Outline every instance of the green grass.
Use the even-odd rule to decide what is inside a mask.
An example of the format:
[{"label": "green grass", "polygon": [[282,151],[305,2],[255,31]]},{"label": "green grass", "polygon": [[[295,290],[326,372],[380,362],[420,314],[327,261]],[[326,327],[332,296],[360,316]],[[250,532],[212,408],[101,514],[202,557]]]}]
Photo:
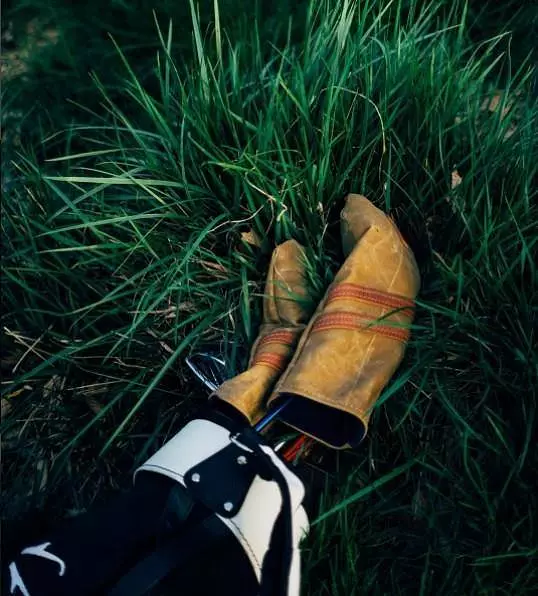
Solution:
[{"label": "green grass", "polygon": [[[134,55],[125,42],[104,40],[113,68],[103,58],[91,79],[66,68],[60,79],[73,85],[77,105],[45,100],[22,117],[23,144],[9,143],[3,214],[2,345],[3,397],[12,409],[2,422],[4,459],[2,503],[6,520],[26,519],[32,509],[52,518],[83,509],[129,481],[129,472],[166,439],[206,397],[184,369],[183,357],[204,346],[220,346],[234,371],[242,369],[259,320],[264,271],[274,245],[294,237],[307,247],[318,299],[341,261],[337,216],[347,192],[361,192],[394,216],[416,253],[423,280],[413,337],[405,360],[375,410],[368,438],[356,452],[337,455],[314,507],[312,531],[306,544],[305,594],[531,594],[538,588],[535,422],[537,383],[537,163],[535,71],[522,39],[489,22],[473,2],[327,1],[310,3],[290,21],[285,10],[256,19],[236,19],[228,5],[208,3],[201,19],[194,3],[184,5],[190,20],[144,22],[142,40],[150,28],[154,40]],[[253,230],[264,240],[259,249],[241,242],[241,233]],[[10,81],[15,97],[35,81]],[[504,90],[497,110],[486,109],[498,89]],[[77,62],[89,57],[75,46],[69,48]],[[452,189],[451,174],[457,169],[463,182]]]}]

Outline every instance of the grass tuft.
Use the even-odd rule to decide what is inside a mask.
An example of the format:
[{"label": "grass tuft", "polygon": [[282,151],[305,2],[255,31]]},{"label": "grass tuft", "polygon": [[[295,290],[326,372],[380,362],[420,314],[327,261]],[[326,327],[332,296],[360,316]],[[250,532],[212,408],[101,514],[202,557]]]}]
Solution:
[{"label": "grass tuft", "polygon": [[[537,352],[537,125],[536,71],[520,37],[517,60],[512,56],[517,40],[505,25],[494,27],[475,2],[326,0],[299,4],[294,15],[284,7],[242,21],[226,2],[190,3],[183,8],[190,21],[149,17],[151,35],[140,24],[140,44],[129,45],[122,29],[110,27],[93,74],[64,105],[34,106],[17,130],[32,129],[23,140],[8,136],[2,212],[3,256],[2,303],[2,393],[4,466],[3,517],[13,521],[34,508],[58,516],[83,509],[110,490],[129,483],[128,473],[177,429],[188,413],[206,400],[182,364],[183,356],[204,346],[216,346],[226,354],[231,372],[242,369],[259,320],[263,273],[274,245],[293,237],[306,246],[315,301],[320,297],[342,259],[338,235],[338,214],[347,192],[362,192],[394,218],[416,253],[423,281],[412,340],[404,363],[378,403],[366,441],[356,453],[339,454],[315,508],[313,528],[306,545],[305,594],[533,593],[536,588],[536,456],[533,441],[536,424]],[[75,65],[92,55],[72,45],[62,28],[60,38],[74,60],[73,70],[47,71],[52,80],[78,82]],[[14,77],[8,87],[20,93],[33,82]],[[516,31],[527,8],[510,16]],[[261,239],[260,247],[243,241],[245,234]]]}]

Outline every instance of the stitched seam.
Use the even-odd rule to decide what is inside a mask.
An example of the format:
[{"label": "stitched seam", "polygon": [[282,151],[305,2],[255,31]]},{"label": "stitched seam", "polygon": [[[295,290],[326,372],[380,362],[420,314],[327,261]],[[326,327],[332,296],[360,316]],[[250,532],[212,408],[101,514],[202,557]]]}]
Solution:
[{"label": "stitched seam", "polygon": [[294,342],[296,338],[296,334],[292,332],[284,331],[277,331],[279,332],[274,332],[261,339],[257,347],[259,348],[264,345],[275,343],[282,344],[282,345],[291,346]]},{"label": "stitched seam", "polygon": [[367,331],[384,335],[393,339],[404,341],[409,337],[409,330],[405,329],[400,329],[381,325],[370,317],[357,313],[326,313],[319,317],[312,327],[311,333],[319,331],[339,328],[353,330]]},{"label": "stitched seam", "polygon": [[396,224],[395,219],[393,215],[389,215],[388,217],[391,222],[395,232],[402,243],[409,251],[410,249],[408,242],[405,239],[401,233],[401,232]]},{"label": "stitched seam", "polygon": [[414,301],[409,298],[381,290],[379,290],[358,284],[350,283],[341,283],[336,285],[331,289],[330,293],[347,292],[358,293],[362,295],[366,295],[383,298],[393,301],[398,304],[402,304],[409,307],[414,307]]},{"label": "stitched seam", "polygon": [[267,352],[260,354],[256,359],[257,361],[264,360],[268,361],[269,362],[278,362],[284,359],[286,357],[282,354],[280,354],[273,352]]},{"label": "stitched seam", "polygon": [[248,541],[238,525],[230,518],[226,518],[234,527],[240,535],[242,540],[247,547],[252,556],[253,559],[258,570],[261,572],[261,566],[255,553],[252,548],[252,547]]},{"label": "stitched seam", "polygon": [[[240,535],[242,540],[248,549],[251,554],[255,564],[259,571],[261,572],[261,566],[252,547],[248,541],[238,525],[230,518],[224,518],[231,523]],[[178,477],[184,482],[184,477],[180,474],[169,469],[155,464],[151,464],[151,467],[159,469],[164,470],[173,474]]]},{"label": "stitched seam", "polygon": [[414,309],[414,301],[397,295],[366,287],[358,284],[343,283],[335,286],[329,293],[328,302],[341,298],[352,298],[363,299],[369,302],[397,308]]},{"label": "stitched seam", "polygon": [[396,334],[385,332],[378,328],[359,327],[351,325],[333,325],[313,328],[312,333],[338,329],[349,330],[358,330],[384,336],[391,339],[406,343],[407,339],[407,335],[401,334]]},{"label": "stitched seam", "polygon": [[394,314],[400,313],[413,318],[413,309],[406,307],[405,308],[400,305],[392,304],[387,301],[366,296],[360,296],[350,293],[342,293],[344,292],[334,295],[330,295],[326,303],[327,304],[340,300],[354,300],[358,302],[370,303],[394,309]]},{"label": "stitched seam", "polygon": [[294,338],[298,330],[282,329],[278,329],[273,331],[272,331],[266,335],[264,339],[267,338],[274,336],[284,336],[292,338]]},{"label": "stitched seam", "polygon": [[341,295],[363,297],[374,300],[384,301],[389,304],[402,307],[412,308],[414,305],[405,299],[399,299],[395,297],[392,297],[374,292],[343,288],[336,288],[330,292],[330,297],[338,297]]},{"label": "stitched seam", "polygon": [[279,371],[284,367],[285,361],[286,356],[278,354],[272,353],[266,353],[260,355],[256,357],[251,366],[260,365],[264,365]]},{"label": "stitched seam", "polygon": [[340,289],[359,290],[365,292],[376,294],[405,301],[412,305],[414,302],[411,298],[383,290],[378,289],[367,286],[361,284],[350,282],[341,282],[334,286],[333,290]]},{"label": "stitched seam", "polygon": [[360,321],[370,326],[378,326],[393,330],[401,331],[399,327],[387,325],[383,325],[379,322],[379,319],[365,313],[343,312],[334,312],[330,313],[324,313],[319,316],[315,322],[314,326],[328,322],[328,323],[344,321],[345,322],[354,322]]},{"label": "stitched seam", "polygon": [[353,321],[358,320],[364,321],[367,323],[371,322],[375,324],[380,324],[376,321],[381,321],[386,319],[380,319],[374,315],[368,313],[362,312],[340,311],[335,311],[333,312],[327,312],[323,313],[316,318],[316,323],[320,321],[327,320],[338,320],[342,319],[353,320]]},{"label": "stitched seam", "polygon": [[[149,467],[165,471],[171,473],[182,481],[184,482],[184,476],[181,474],[163,466],[162,466],[152,463],[147,466]],[[143,469],[143,465],[142,468],[140,469]]]},{"label": "stitched seam", "polygon": [[343,324],[339,325],[337,324],[335,325],[329,325],[313,329],[312,332],[313,333],[331,330],[341,329],[346,330],[358,330],[384,336],[390,339],[406,343],[408,336],[404,334],[396,334],[383,331],[377,328],[359,327],[351,325],[347,325]]},{"label": "stitched seam", "polygon": [[274,365],[270,363],[264,362],[260,362],[255,364],[258,366],[260,366],[268,368],[276,372],[280,372],[282,369],[282,367]]},{"label": "stitched seam", "polygon": [[294,343],[295,342],[286,342],[274,340],[274,341],[265,342],[258,345],[258,350],[263,347],[271,345],[277,345],[289,348],[293,347]]},{"label": "stitched seam", "polygon": [[264,366],[273,370],[276,372],[280,372],[282,369],[282,367],[277,367],[268,363],[261,362],[255,364],[259,366]]},{"label": "stitched seam", "polygon": [[314,328],[337,325],[341,325],[341,324],[355,328],[374,329],[382,331],[380,332],[394,333],[398,335],[408,332],[406,331],[408,330],[392,328],[375,323],[374,320],[366,321],[356,321],[352,319],[343,318],[341,319],[337,318],[319,322],[314,325]]},{"label": "stitched seam", "polygon": [[381,332],[392,333],[399,335],[408,333],[407,329],[386,326],[378,323],[374,319],[363,317],[334,316],[324,316],[314,323],[313,329],[317,329],[328,326],[339,325],[352,326],[350,327],[361,329],[371,329],[380,330]]},{"label": "stitched seam", "polygon": [[381,295],[371,292],[356,291],[351,289],[342,289],[338,288],[330,292],[329,298],[334,299],[342,296],[362,298],[369,300],[373,300],[397,307],[411,308],[415,305],[410,304],[408,300],[401,300],[387,296]]}]

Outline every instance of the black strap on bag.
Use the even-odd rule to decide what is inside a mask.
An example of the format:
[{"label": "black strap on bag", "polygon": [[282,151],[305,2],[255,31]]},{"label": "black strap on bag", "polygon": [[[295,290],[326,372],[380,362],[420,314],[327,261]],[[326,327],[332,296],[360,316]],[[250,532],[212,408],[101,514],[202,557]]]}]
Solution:
[{"label": "black strap on bag", "polygon": [[[213,545],[218,544],[225,535],[225,527],[214,515],[210,515],[197,524],[177,535],[161,545],[139,562],[127,573],[123,576],[109,592],[109,596],[141,596],[149,593],[174,571],[179,572],[197,558],[204,557],[207,550]],[[184,593],[189,593],[189,587],[186,583]]]},{"label": "black strap on bag", "polygon": [[280,469],[266,452],[262,450],[260,439],[256,432],[250,428],[240,434],[239,440],[254,451],[257,456],[259,467],[258,473],[262,478],[275,481],[278,486],[281,496],[281,508],[273,528],[269,548],[263,560],[260,590],[260,596],[287,596],[293,549],[293,535],[291,501],[291,497],[287,481]]},{"label": "black strap on bag", "polygon": [[[276,482],[281,495],[281,508],[273,528],[269,548],[262,564],[261,583],[257,592],[262,596],[287,596],[293,549],[293,539],[291,497],[287,481],[280,469],[262,448],[262,443],[255,430],[247,429],[233,436],[232,442],[223,449],[189,470],[184,477],[187,489],[196,504],[199,520],[179,528],[178,532],[141,560],[121,578],[109,592],[109,596],[141,596],[146,594],[174,572],[178,574],[196,559],[207,560],[207,552],[214,552],[218,558],[218,546],[224,544],[232,536],[229,529],[215,514],[230,518],[235,516],[241,507],[256,475]],[[200,517],[200,507],[207,513]],[[185,585],[185,593],[190,593]]]}]

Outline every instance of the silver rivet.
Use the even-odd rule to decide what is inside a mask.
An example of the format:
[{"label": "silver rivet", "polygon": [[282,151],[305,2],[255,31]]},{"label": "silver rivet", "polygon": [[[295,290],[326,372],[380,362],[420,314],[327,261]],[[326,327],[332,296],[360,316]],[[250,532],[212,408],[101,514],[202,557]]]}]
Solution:
[{"label": "silver rivet", "polygon": [[233,508],[233,504],[230,502],[225,502],[223,508],[224,506],[225,511],[230,512]]},{"label": "silver rivet", "polygon": [[193,473],[191,477],[192,482],[198,483],[199,481],[200,483],[200,474],[198,473]]},{"label": "silver rivet", "polygon": [[244,465],[247,463],[247,459],[244,455],[240,455],[237,459],[237,463],[240,465]]}]

